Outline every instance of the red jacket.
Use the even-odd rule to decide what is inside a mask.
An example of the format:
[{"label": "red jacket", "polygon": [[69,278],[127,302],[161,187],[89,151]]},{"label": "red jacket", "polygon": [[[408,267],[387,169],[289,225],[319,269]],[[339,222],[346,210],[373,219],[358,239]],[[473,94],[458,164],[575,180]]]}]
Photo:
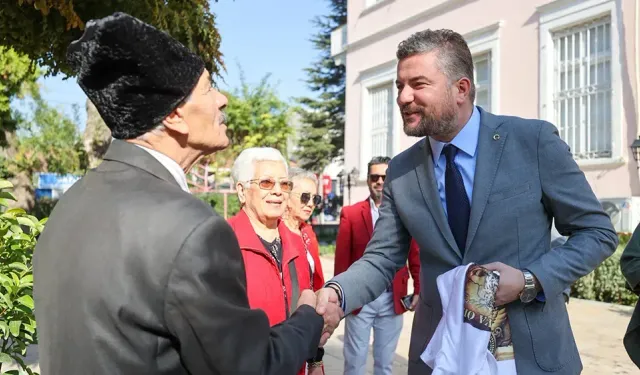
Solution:
[{"label": "red jacket", "polygon": [[[373,222],[371,214],[371,208],[369,199],[362,202],[342,208],[336,243],[334,271],[334,276],[347,270],[349,266],[362,257],[373,232]],[[420,290],[419,278],[420,270],[420,262],[419,249],[416,242],[412,240],[410,246],[408,259],[409,267],[405,266],[397,272],[392,285],[395,314],[401,314],[407,311],[399,300],[408,294],[408,285],[409,273],[411,273],[414,285],[414,293],[418,294]],[[361,309],[357,309],[352,314],[357,314]]]},{"label": "red jacket", "polygon": [[[305,289],[310,289],[309,265],[304,250],[302,238],[291,232],[282,221],[277,225],[282,243],[282,260],[283,280],[280,278],[280,272],[274,259],[266,249],[254,230],[246,213],[242,209],[238,214],[228,220],[237,237],[244,261],[249,303],[251,308],[262,309],[267,314],[271,327],[287,319],[287,309],[291,313],[297,306],[291,306],[292,288],[291,276],[289,270],[289,263],[294,262],[299,286],[298,296]],[[285,308],[285,292],[283,288],[283,281],[289,305]]]},{"label": "red jacket", "polygon": [[307,248],[309,251],[314,261],[314,273],[312,278],[313,282],[313,287],[314,291],[320,290],[324,284],[324,278],[323,271],[319,255],[319,244],[316,236],[311,225],[306,223],[303,223],[300,228],[303,239],[306,243]]}]

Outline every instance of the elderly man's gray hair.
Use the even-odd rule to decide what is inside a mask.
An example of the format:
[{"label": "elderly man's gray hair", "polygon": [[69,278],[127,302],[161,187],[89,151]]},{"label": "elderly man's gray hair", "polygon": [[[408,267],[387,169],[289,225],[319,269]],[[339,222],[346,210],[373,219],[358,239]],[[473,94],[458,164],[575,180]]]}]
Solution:
[{"label": "elderly man's gray hair", "polygon": [[294,182],[294,187],[295,185],[295,181],[298,180],[304,179],[308,179],[312,181],[316,184],[317,187],[318,183],[318,179],[316,175],[314,173],[301,168],[296,167],[292,167],[289,171],[289,177],[292,182]]},{"label": "elderly man's gray hair", "polygon": [[255,163],[263,161],[274,161],[283,163],[288,174],[288,166],[286,161],[281,152],[274,148],[266,147],[254,147],[243,150],[235,160],[231,170],[231,176],[235,184],[248,181],[254,178],[255,168]]},{"label": "elderly man's gray hair", "polygon": [[441,71],[446,75],[450,82],[454,82],[464,77],[468,78],[470,82],[469,100],[473,103],[475,99],[474,71],[472,55],[465,40],[459,33],[446,29],[433,30],[428,29],[423,31],[412,34],[409,38],[399,43],[396,55],[399,60],[415,55],[428,53],[432,51],[438,51],[438,64]]}]

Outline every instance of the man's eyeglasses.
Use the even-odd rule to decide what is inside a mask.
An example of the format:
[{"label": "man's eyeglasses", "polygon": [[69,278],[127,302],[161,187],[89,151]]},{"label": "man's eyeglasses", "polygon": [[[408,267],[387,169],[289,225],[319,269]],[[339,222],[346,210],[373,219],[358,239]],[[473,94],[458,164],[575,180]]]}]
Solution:
[{"label": "man's eyeglasses", "polygon": [[322,197],[321,196],[316,194],[312,195],[308,192],[306,192],[300,194],[300,201],[303,205],[307,205],[311,199],[312,201],[314,206],[315,206],[319,205],[322,201]]},{"label": "man's eyeglasses", "polygon": [[369,177],[370,182],[377,182],[381,177],[383,182],[385,181],[386,175],[374,174],[370,174]]},{"label": "man's eyeglasses", "polygon": [[[263,178],[261,179],[255,179],[247,181],[250,183],[257,183],[260,189],[265,190],[272,190],[276,184],[276,180],[272,178]],[[291,191],[293,187],[293,183],[287,179],[278,181],[280,188],[282,192],[287,192],[287,193]]]}]

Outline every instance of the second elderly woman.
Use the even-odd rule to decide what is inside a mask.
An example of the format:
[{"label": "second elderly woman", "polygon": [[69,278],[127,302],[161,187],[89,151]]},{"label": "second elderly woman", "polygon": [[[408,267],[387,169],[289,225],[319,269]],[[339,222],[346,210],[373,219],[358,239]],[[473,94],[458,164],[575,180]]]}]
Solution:
[{"label": "second elderly woman", "polygon": [[319,244],[311,224],[307,223],[314,210],[321,202],[322,197],[316,193],[318,189],[318,180],[315,174],[300,168],[291,168],[289,172],[289,176],[294,185],[287,202],[284,218],[288,228],[295,234],[301,237],[305,247],[307,258],[310,264],[311,282],[312,289],[316,291],[324,286],[324,278],[319,256]]}]

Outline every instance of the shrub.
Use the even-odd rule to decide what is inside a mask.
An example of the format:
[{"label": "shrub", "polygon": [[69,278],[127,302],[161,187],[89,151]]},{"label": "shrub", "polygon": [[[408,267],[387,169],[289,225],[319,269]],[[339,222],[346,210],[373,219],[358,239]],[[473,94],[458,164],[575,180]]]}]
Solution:
[{"label": "shrub", "polygon": [[29,213],[34,216],[38,218],[44,218],[49,217],[53,209],[58,201],[55,199],[45,198],[41,198],[35,200],[33,208],[31,209]]},{"label": "shrub", "polygon": [[618,234],[619,242],[619,246],[626,246],[627,244],[630,240],[632,236],[632,233],[628,232],[619,232]]},{"label": "shrub", "polygon": [[37,343],[36,325],[34,309],[33,290],[32,257],[37,237],[44,227],[45,219],[39,221],[35,216],[27,215],[23,209],[7,209],[9,201],[16,199],[8,190],[14,187],[8,181],[0,180],[0,235],[0,374],[4,364],[10,364],[14,360],[22,371],[11,371],[6,373],[22,373],[35,374],[32,370],[28,368],[23,359],[29,346]]},{"label": "shrub", "polygon": [[[201,193],[196,196],[210,205],[220,216],[224,216],[224,193]],[[236,194],[227,194],[227,219],[235,215],[239,212],[240,208],[240,204]]]},{"label": "shrub", "polygon": [[571,287],[571,296],[578,298],[625,305],[634,305],[639,298],[626,287],[626,281],[620,269],[620,259],[624,246],[619,246],[616,252],[599,266],[594,271],[580,279]]},{"label": "shrub", "polygon": [[319,248],[319,253],[321,256],[326,255],[334,255],[335,253],[335,244],[330,244],[328,245],[320,245]]}]

